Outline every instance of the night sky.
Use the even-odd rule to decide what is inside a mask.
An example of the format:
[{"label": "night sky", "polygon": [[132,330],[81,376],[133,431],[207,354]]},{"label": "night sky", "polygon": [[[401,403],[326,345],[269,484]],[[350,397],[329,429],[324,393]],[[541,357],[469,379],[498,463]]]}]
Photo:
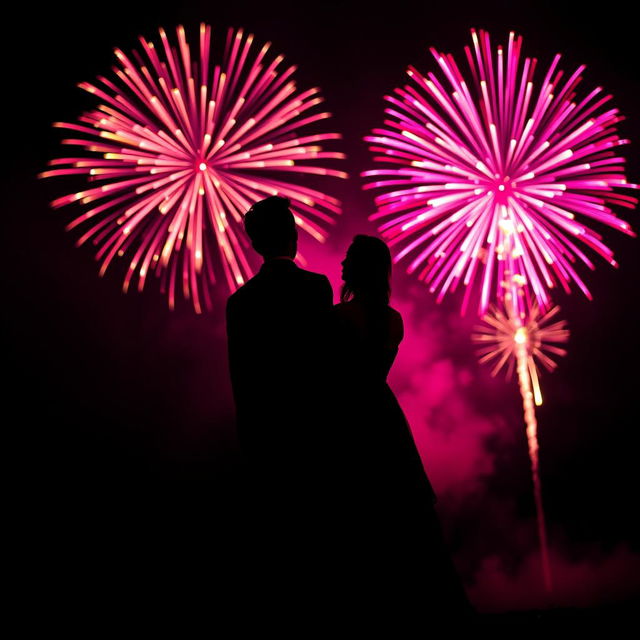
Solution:
[{"label": "night sky", "polygon": [[[325,190],[343,201],[344,213],[325,247],[306,246],[310,269],[327,273],[338,295],[340,261],[354,233],[374,233],[372,193],[362,191],[359,172],[370,165],[364,136],[383,121],[383,95],[403,82],[408,63],[425,72],[435,68],[429,45],[461,57],[472,27],[490,30],[495,44],[506,41],[510,29],[524,36],[524,54],[540,58],[537,80],[558,51],[566,72],[587,63],[581,91],[600,85],[615,96],[614,104],[627,117],[618,130],[633,143],[625,148],[629,181],[640,182],[640,78],[637,65],[637,24],[626,15],[631,4],[610,4],[604,12],[567,2],[358,2],[210,2],[154,3],[149,2],[61,3],[18,15],[5,24],[4,86],[2,209],[6,265],[3,269],[10,383],[7,400],[16,406],[3,426],[17,454],[16,497],[31,546],[49,576],[61,571],[87,571],[107,564],[104,552],[131,558],[151,545],[149,521],[166,531],[197,529],[199,536],[222,530],[234,507],[240,464],[227,371],[224,317],[225,287],[213,292],[215,310],[197,317],[184,301],[171,313],[154,281],[141,293],[123,294],[118,272],[99,278],[91,247],[74,248],[78,233],[63,230],[78,209],[50,210],[48,201],[73,191],[74,179],[36,180],[49,159],[65,154],[52,121],[72,121],[96,103],[75,85],[109,72],[115,45],[126,51],[136,46],[138,34],[157,41],[157,28],[183,24],[193,38],[202,20],[222,35],[228,26],[246,28],[298,66],[298,87],[319,86],[333,116],[330,129],[342,132],[349,181],[325,180]],[[545,606],[589,606],[627,601],[640,595],[640,532],[637,516],[639,430],[638,425],[638,240],[602,227],[605,241],[614,249],[619,270],[596,258],[596,272],[581,270],[595,298],[591,303],[579,293],[556,296],[572,332],[567,354],[554,374],[542,376],[545,403],[538,411],[542,484],[557,590],[550,602],[541,594],[533,498],[519,394],[515,380],[494,379],[476,360],[469,337],[474,318],[459,318],[457,296],[438,306],[427,289],[396,266],[392,304],[404,315],[406,336],[389,379],[410,421],[428,473],[440,498],[438,509],[456,564],[475,603],[484,611],[498,611]],[[638,231],[637,211],[621,211],[621,215]],[[212,542],[208,553],[223,552]]]}]

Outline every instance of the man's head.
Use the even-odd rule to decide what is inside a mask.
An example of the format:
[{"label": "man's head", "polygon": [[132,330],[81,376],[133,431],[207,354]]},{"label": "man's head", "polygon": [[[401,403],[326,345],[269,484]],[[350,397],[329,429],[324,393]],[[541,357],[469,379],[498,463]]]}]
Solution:
[{"label": "man's head", "polygon": [[278,256],[287,256],[294,259],[297,252],[297,240],[298,236],[294,218],[289,208],[290,202],[286,197],[272,196],[255,203],[244,216],[245,229],[252,243],[253,248],[266,259]]}]

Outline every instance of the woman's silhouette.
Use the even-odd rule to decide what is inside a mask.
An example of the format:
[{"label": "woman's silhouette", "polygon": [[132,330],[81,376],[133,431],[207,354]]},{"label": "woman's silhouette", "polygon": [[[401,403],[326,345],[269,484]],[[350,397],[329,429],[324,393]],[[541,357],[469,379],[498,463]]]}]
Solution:
[{"label": "woman's silhouette", "polygon": [[425,472],[403,412],[386,380],[403,338],[402,316],[389,305],[391,265],[390,249],[379,238],[357,234],[342,263],[344,284],[340,303],[333,307],[329,330],[331,338],[331,376],[339,408],[329,428],[334,435],[335,446],[331,455],[335,505],[339,512],[341,539],[345,543],[340,553],[346,590],[359,595],[380,610],[389,606],[417,616],[441,615],[458,617],[470,609],[443,540],[434,505],[436,498]]}]

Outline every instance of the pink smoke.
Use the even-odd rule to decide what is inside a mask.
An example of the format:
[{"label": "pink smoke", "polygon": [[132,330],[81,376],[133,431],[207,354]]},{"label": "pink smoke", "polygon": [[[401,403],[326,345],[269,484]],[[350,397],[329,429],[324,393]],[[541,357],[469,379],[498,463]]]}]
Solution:
[{"label": "pink smoke", "polygon": [[509,568],[497,554],[484,557],[480,568],[467,588],[470,597],[478,609],[488,612],[497,612],[507,610],[542,609],[550,606],[559,607],[589,607],[618,602],[633,597],[640,587],[640,555],[632,551],[625,545],[620,545],[608,553],[598,548],[591,549],[582,559],[571,559],[567,553],[551,546],[550,558],[554,573],[554,588],[552,599],[543,591],[540,582],[540,565],[537,550],[533,549],[524,557],[515,570]]}]

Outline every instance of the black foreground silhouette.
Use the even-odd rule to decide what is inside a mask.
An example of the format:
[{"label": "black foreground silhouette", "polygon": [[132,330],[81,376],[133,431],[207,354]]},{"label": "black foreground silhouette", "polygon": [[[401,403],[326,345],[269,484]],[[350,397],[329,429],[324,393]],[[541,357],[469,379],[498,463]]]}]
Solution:
[{"label": "black foreground silhouette", "polygon": [[451,623],[469,619],[473,612],[450,559],[434,507],[436,498],[425,472],[404,414],[386,380],[404,334],[401,315],[389,306],[391,259],[387,246],[377,238],[357,235],[344,260],[341,303],[332,308],[332,292],[327,277],[300,269],[293,261],[297,251],[297,230],[286,199],[273,196],[254,205],[245,217],[245,229],[264,261],[259,273],[228,299],[227,320],[230,371],[237,412],[238,437],[246,459],[248,476],[246,527],[252,534],[243,551],[250,584],[244,596],[285,615],[292,610],[326,618],[336,615],[367,616],[400,613],[408,619],[438,618]]}]

